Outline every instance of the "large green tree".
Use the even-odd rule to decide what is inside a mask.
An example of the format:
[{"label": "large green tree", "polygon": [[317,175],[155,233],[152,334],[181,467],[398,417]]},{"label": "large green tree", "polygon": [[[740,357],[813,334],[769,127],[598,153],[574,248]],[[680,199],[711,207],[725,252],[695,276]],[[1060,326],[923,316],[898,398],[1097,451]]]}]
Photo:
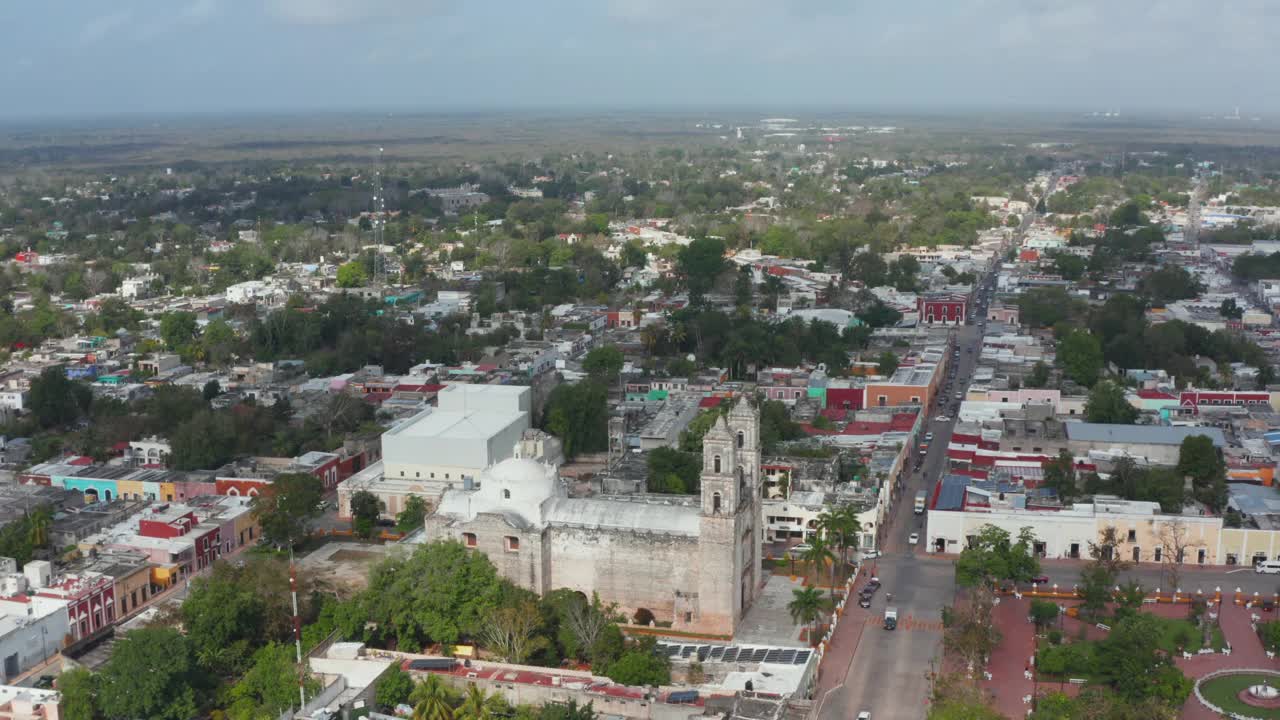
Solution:
[{"label": "large green tree", "polygon": [[603,384],[594,380],[585,380],[577,383],[559,385],[552,391],[543,415],[543,428],[560,439],[566,458],[571,459],[582,453],[597,452],[608,448],[608,423],[607,390]]},{"label": "large green tree", "polygon": [[410,495],[405,501],[403,509],[396,517],[396,531],[402,533],[407,533],[422,527],[428,509],[425,499],[417,495]]},{"label": "large green tree", "polygon": [[350,504],[353,530],[357,536],[366,539],[372,537],[376,529],[377,522],[383,509],[383,504],[376,495],[368,491],[362,490],[351,495]]},{"label": "large green tree", "polygon": [[44,369],[31,383],[28,401],[28,408],[42,427],[48,428],[73,423],[89,406],[93,397],[87,388],[68,379],[62,367],[52,366]]},{"label": "large green tree", "polygon": [[161,316],[160,335],[166,346],[171,350],[181,352],[185,351],[196,338],[198,325],[196,316],[189,312],[171,312]]},{"label": "large green tree", "polygon": [[323,485],[318,477],[308,473],[282,473],[274,478],[271,484],[252,501],[253,514],[261,526],[264,538],[280,547],[292,546],[301,541],[307,532],[309,521],[320,514],[318,506],[323,496]]},{"label": "large green tree", "polygon": [[707,237],[696,239],[680,250],[677,259],[678,268],[690,291],[691,299],[698,300],[715,285],[716,280],[726,267],[724,256],[725,246],[723,240]]},{"label": "large green tree", "polygon": [[336,282],[338,287],[343,288],[355,288],[364,286],[368,281],[368,275],[363,263],[358,261],[353,261],[342,264],[337,271]]},{"label": "large green tree", "polygon": [[[274,718],[291,707],[296,708],[299,702],[298,689],[300,674],[296,661],[295,649],[290,645],[272,642],[255,651],[249,669],[229,690],[230,706],[227,713],[232,720],[258,720],[262,718]],[[320,683],[309,674],[302,678],[307,697],[314,697],[320,688]]]},{"label": "large green tree", "polygon": [[488,613],[498,605],[502,586],[494,568],[485,555],[471,552],[458,542],[436,542],[419,546],[411,555],[390,557],[372,568],[365,598],[368,619],[378,624],[378,632],[404,650],[423,648],[432,643],[454,644],[461,639],[475,637]]},{"label": "large green tree", "polygon": [[78,667],[61,673],[57,678],[56,686],[61,695],[61,701],[59,707],[59,717],[65,720],[94,720],[100,716],[97,699],[99,678],[87,668]]},{"label": "large green tree", "polygon": [[607,380],[615,378],[621,370],[624,364],[624,355],[616,345],[606,345],[594,348],[588,352],[583,362],[583,369],[592,374]]},{"label": "large green tree", "polygon": [[262,600],[253,589],[224,574],[210,575],[193,580],[188,596],[181,605],[182,622],[196,659],[202,669],[218,675],[229,675],[242,671],[255,646],[261,639],[263,631],[264,607]]},{"label": "large green tree", "polygon": [[701,466],[699,457],[693,453],[660,446],[649,452],[647,459],[647,487],[650,492],[680,494],[692,494],[698,491]]},{"label": "large green tree", "polygon": [[112,720],[188,720],[199,715],[201,690],[207,686],[198,668],[189,640],[172,628],[144,628],[127,632],[118,638],[100,676],[98,704],[103,715]]},{"label": "large green tree", "polygon": [[994,586],[1003,581],[1028,582],[1040,572],[1040,564],[1033,552],[1037,539],[1031,527],[1022,527],[1016,539],[1007,531],[993,525],[985,525],[961,553],[956,565],[956,580],[963,587],[973,587],[981,585]]},{"label": "large green tree", "polygon": [[1104,366],[1104,359],[1101,345],[1093,335],[1083,330],[1072,330],[1060,341],[1058,349],[1058,357],[1068,377],[1081,386],[1092,387],[1096,382]]},{"label": "large green tree", "polygon": [[1099,643],[1097,656],[1098,670],[1105,674],[1118,694],[1131,701],[1138,702],[1155,698],[1172,707],[1180,707],[1191,690],[1191,684],[1173,664],[1172,659],[1160,647],[1162,633],[1160,620],[1148,613],[1137,613],[1116,623],[1106,638]]},{"label": "large green tree", "polygon": [[1093,423],[1134,424],[1139,414],[1138,410],[1127,400],[1123,387],[1107,379],[1095,384],[1088,396],[1085,408],[1086,421]]},{"label": "large green tree", "polygon": [[1177,471],[1181,476],[1189,476],[1192,480],[1196,498],[1217,512],[1225,506],[1227,493],[1226,480],[1226,465],[1220,452],[1208,435],[1193,435],[1183,439],[1180,447]]}]

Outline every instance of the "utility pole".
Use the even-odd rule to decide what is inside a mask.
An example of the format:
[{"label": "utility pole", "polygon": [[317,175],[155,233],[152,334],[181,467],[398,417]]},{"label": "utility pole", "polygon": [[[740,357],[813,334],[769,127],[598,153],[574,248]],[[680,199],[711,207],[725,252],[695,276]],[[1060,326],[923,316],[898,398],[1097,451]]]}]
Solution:
[{"label": "utility pole", "polygon": [[305,694],[305,679],[306,675],[302,657],[301,632],[301,622],[298,608],[297,591],[297,574],[291,542],[290,547],[290,561],[289,566],[290,588],[293,618],[292,616],[295,639],[295,647],[299,676],[298,685],[300,701],[299,712],[304,708],[306,703]]},{"label": "utility pole", "polygon": [[376,172],[377,180],[377,186],[373,206],[373,238],[375,250],[374,265],[374,286],[380,290],[384,288],[386,283],[386,267],[382,252],[382,247],[385,240],[386,209],[385,196],[385,161],[384,148],[379,146],[379,164]]}]

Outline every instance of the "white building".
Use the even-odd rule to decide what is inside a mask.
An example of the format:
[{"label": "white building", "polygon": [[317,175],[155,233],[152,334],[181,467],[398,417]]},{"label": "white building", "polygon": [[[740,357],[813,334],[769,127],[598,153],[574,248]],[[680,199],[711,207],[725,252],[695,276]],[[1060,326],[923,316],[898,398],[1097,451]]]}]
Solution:
[{"label": "white building", "polygon": [[1121,545],[1116,549],[1122,560],[1137,562],[1161,562],[1170,543],[1169,536],[1176,533],[1186,555],[1182,561],[1188,564],[1220,564],[1219,552],[1222,518],[1211,516],[1161,514],[1159,503],[1097,496],[1092,503],[1078,503],[1062,507],[1039,507],[1017,486],[984,485],[962,476],[945,476],[927,513],[927,523],[923,539],[927,552],[957,554],[988,525],[1000,528],[1016,537],[1023,528],[1031,528],[1037,539],[1032,551],[1041,558],[1089,558],[1090,543],[1098,543],[1105,528],[1115,527]]},{"label": "white building", "polygon": [[155,274],[149,274],[141,276],[127,279],[122,281],[119,291],[120,295],[123,299],[129,300],[144,299],[150,296],[152,286],[161,277]]},{"label": "white building", "polygon": [[60,716],[59,707],[61,700],[61,695],[58,691],[19,686],[0,685],[0,720],[58,720]]},{"label": "white building", "polygon": [[233,304],[251,304],[261,302],[267,302],[271,303],[282,302],[285,298],[285,292],[280,288],[262,281],[247,281],[228,286],[225,292],[227,302]]},{"label": "white building", "polygon": [[395,477],[428,480],[441,491],[455,485],[461,487],[465,479],[475,477],[484,469],[511,456],[524,431],[530,427],[531,389],[525,386],[508,386],[457,384],[447,386],[438,393],[437,407],[418,414],[383,435],[383,461],[386,474]]},{"label": "white building", "polygon": [[0,595],[7,599],[0,603],[0,683],[4,683],[35,666],[60,649],[73,632],[69,622],[68,603],[64,600],[33,595],[29,597],[23,594],[27,588],[27,577],[15,573],[0,577]]}]

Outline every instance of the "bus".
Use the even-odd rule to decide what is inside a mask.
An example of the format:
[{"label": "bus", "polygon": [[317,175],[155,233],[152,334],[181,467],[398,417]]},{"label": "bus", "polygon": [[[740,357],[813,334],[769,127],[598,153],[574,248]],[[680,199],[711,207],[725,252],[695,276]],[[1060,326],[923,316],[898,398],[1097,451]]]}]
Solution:
[{"label": "bus", "polygon": [[924,513],[926,500],[926,493],[923,491],[919,491],[915,497],[914,514],[920,515]]}]

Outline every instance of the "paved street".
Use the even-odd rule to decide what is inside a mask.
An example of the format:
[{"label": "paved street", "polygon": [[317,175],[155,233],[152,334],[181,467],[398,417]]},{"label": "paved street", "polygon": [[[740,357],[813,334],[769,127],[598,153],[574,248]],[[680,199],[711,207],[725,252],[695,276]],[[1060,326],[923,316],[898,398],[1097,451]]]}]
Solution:
[{"label": "paved street", "polygon": [[[977,325],[957,328],[958,359],[955,380],[940,390],[935,406],[927,409],[927,430],[935,434],[922,465],[905,478],[900,498],[881,545],[884,554],[873,567],[883,584],[869,612],[852,605],[839,627],[826,660],[817,698],[820,720],[846,719],[868,709],[876,720],[917,720],[925,716],[929,691],[928,673],[941,661],[941,610],[954,596],[954,573],[952,559],[925,555],[922,546],[910,546],[907,541],[910,532],[923,533],[924,515],[914,515],[913,500],[917,491],[929,491],[946,466],[946,449],[955,423],[951,409],[956,403],[955,394],[967,387],[976,362],[981,333]],[[899,608],[899,628],[892,632],[882,629],[883,612],[889,603]],[[951,419],[945,423],[933,419],[944,413]]]},{"label": "paved street", "polygon": [[[1159,588],[1166,592],[1177,589],[1187,592],[1202,590],[1207,594],[1219,587],[1225,593],[1232,593],[1238,588],[1250,595],[1255,592],[1265,595],[1273,595],[1280,590],[1280,576],[1255,573],[1251,567],[1228,568],[1221,566],[1200,567],[1185,564],[1180,568],[1179,589],[1171,586],[1168,571],[1157,564],[1139,564],[1121,573],[1120,582],[1135,580],[1151,590]],[[1054,582],[1065,589],[1079,582],[1080,573],[1088,561],[1058,560],[1042,560],[1042,571]]]}]

